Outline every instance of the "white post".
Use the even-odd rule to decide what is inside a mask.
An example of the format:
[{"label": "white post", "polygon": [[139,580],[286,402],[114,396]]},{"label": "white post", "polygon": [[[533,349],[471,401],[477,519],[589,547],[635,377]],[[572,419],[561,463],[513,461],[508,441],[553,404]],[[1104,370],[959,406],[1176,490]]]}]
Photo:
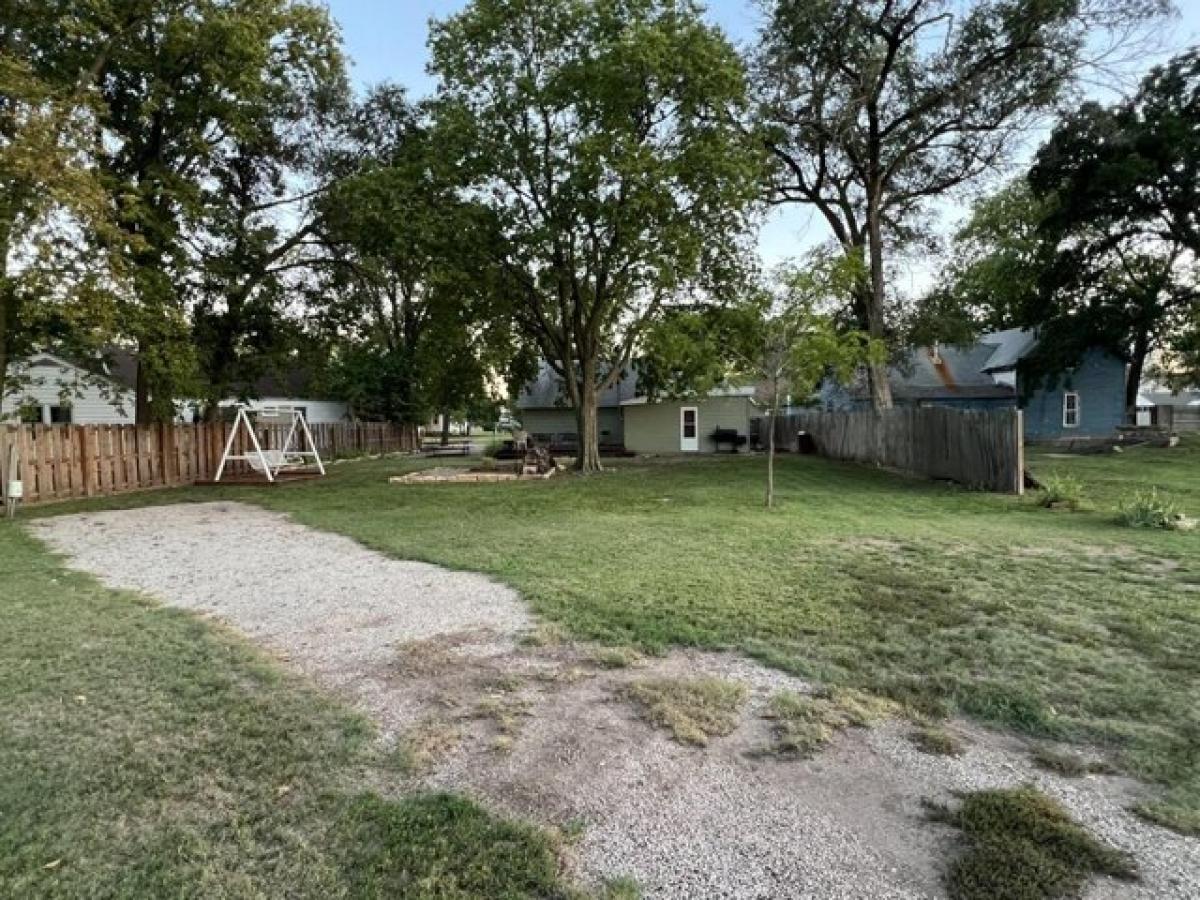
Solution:
[{"label": "white post", "polygon": [[214,481],[219,482],[221,478],[236,436],[237,430],[240,423],[242,410],[239,408],[234,424],[227,439],[217,471],[214,477]]},{"label": "white post", "polygon": [[316,462],[319,471],[322,476],[326,474],[324,466],[309,429],[304,415],[298,411],[294,412],[293,427],[294,431],[295,423],[298,420],[309,448]]},{"label": "white post", "polygon": [[268,482],[273,483],[275,479],[273,471],[266,458],[256,434],[247,417],[244,409],[238,411],[243,417],[250,436],[254,451],[258,456]]}]

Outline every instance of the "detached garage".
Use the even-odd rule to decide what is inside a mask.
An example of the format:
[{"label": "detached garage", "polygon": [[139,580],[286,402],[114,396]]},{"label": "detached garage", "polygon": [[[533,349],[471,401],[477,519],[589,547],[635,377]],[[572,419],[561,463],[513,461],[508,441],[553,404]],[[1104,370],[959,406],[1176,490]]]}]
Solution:
[{"label": "detached garage", "polygon": [[[718,389],[707,397],[684,400],[649,400],[642,396],[621,402],[624,422],[624,442],[627,450],[641,454],[711,453],[719,449],[713,435],[717,430],[735,433],[748,438],[751,420],[760,414],[753,398],[754,387]],[[730,449],[727,442],[720,445],[723,449]]]}]

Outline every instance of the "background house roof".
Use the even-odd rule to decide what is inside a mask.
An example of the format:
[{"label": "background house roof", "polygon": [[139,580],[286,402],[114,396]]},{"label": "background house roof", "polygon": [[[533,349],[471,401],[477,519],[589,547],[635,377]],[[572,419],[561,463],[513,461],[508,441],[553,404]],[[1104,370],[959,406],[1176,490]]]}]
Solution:
[{"label": "background house roof", "polygon": [[[993,372],[1009,369],[1033,345],[1033,341],[1017,338],[1015,331],[986,335],[977,344],[961,347],[913,348],[889,368],[889,381],[896,400],[1009,398],[1015,396],[1015,387]],[[870,396],[865,376],[861,374],[850,390],[851,395],[860,399]],[[998,360],[1003,364],[998,367],[992,365]],[[1004,336],[998,342],[992,339],[998,336]]]},{"label": "background house roof", "polygon": [[994,348],[993,352],[981,369],[988,372],[1005,370],[1014,368],[1020,360],[1032,350],[1037,342],[1036,333],[1030,329],[1013,328],[1007,330],[989,333],[981,336],[979,344]]},{"label": "background house roof", "polygon": [[[521,409],[567,408],[569,406],[561,379],[547,363],[541,363],[537,378],[523,387],[516,401],[516,408]],[[611,388],[602,392],[598,398],[598,407],[619,407],[622,402],[634,398],[636,391],[636,372],[630,366]]]}]

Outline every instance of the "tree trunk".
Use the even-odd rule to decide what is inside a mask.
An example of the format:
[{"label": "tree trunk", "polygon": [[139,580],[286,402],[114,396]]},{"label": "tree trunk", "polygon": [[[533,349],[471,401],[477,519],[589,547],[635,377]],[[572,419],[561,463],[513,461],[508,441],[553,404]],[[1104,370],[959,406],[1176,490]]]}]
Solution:
[{"label": "tree trunk", "polygon": [[137,351],[135,389],[135,425],[151,425],[152,415],[149,395],[148,380],[144,363],[142,349],[140,344]]},{"label": "tree trunk", "polygon": [[598,445],[599,433],[598,429],[597,394],[593,366],[585,365],[582,368],[582,382],[579,388],[580,401],[576,409],[577,429],[577,453],[575,463],[575,470],[582,473],[593,473],[602,471]]},{"label": "tree trunk", "polygon": [[12,336],[9,332],[10,321],[16,326],[16,297],[10,292],[7,269],[9,245],[9,234],[7,226],[0,225],[4,230],[0,235],[0,407],[2,407],[7,388],[7,369],[9,362],[9,349]]},{"label": "tree trunk", "polygon": [[1128,372],[1125,395],[1125,401],[1126,413],[1130,423],[1135,425],[1136,419],[1137,397],[1141,380],[1149,350],[1149,335],[1146,329],[1142,329],[1136,335]]},{"label": "tree trunk", "polygon": [[[882,240],[882,226],[879,209],[872,203],[868,213],[868,235],[870,290],[865,296],[865,308],[867,332],[871,338],[881,340],[885,338],[885,321],[883,312],[885,303],[885,279]],[[878,411],[891,408],[893,404],[886,361],[868,363],[868,374],[873,408]]]},{"label": "tree trunk", "polygon": [[768,509],[773,508],[774,494],[774,469],[775,447],[775,425],[777,413],[777,406],[773,403],[768,422],[768,441],[767,484],[765,504]]},{"label": "tree trunk", "polygon": [[440,445],[444,447],[448,446],[450,433],[450,414],[448,410],[441,411],[441,428]]}]

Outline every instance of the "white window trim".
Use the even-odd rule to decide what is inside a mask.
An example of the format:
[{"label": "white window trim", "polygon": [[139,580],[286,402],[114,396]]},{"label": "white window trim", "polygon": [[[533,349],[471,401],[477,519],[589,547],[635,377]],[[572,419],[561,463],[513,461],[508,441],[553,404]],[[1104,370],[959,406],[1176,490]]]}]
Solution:
[{"label": "white window trim", "polygon": [[[1079,392],[1075,391],[1068,391],[1063,394],[1062,420],[1064,428],[1078,428],[1080,423],[1081,415],[1081,401]],[[1074,422],[1068,421],[1068,398],[1074,397]]]}]

